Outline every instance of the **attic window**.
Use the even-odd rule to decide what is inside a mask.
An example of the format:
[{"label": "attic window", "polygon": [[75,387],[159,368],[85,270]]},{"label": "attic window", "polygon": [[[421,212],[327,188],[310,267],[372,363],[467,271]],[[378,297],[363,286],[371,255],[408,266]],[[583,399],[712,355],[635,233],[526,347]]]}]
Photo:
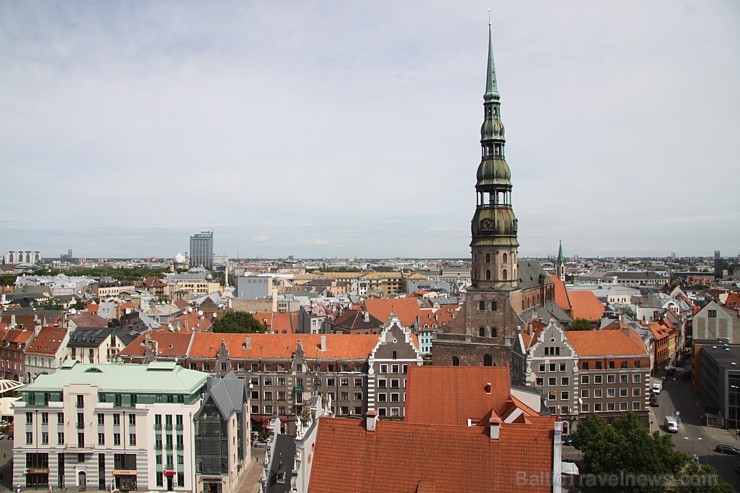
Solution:
[{"label": "attic window", "polygon": [[102,372],[99,368],[93,367],[91,367],[84,372],[89,373],[102,373]]}]

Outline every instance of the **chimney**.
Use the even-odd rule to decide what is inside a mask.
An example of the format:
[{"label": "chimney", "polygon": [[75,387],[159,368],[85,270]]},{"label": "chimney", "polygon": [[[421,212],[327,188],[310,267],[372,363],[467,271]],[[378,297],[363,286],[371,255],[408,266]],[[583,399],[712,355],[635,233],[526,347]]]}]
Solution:
[{"label": "chimney", "polygon": [[485,386],[485,390],[486,394],[491,394],[491,391],[492,385],[489,381]]},{"label": "chimney", "polygon": [[244,349],[251,350],[251,336],[247,335],[246,337],[246,341],[244,347]]},{"label": "chimney", "polygon": [[321,343],[320,350],[322,351],[326,351],[327,349],[326,339],[326,335],[321,335]]},{"label": "chimney", "polygon": [[366,431],[375,432],[377,423],[377,412],[374,410],[369,410],[366,415]]},{"label": "chimney", "polygon": [[363,311],[363,319],[365,323],[369,323],[370,319],[369,318],[369,312],[365,311],[364,313]]},{"label": "chimney", "polygon": [[489,420],[489,435],[491,439],[495,440],[499,440],[500,433],[501,419],[497,417],[491,417]]}]

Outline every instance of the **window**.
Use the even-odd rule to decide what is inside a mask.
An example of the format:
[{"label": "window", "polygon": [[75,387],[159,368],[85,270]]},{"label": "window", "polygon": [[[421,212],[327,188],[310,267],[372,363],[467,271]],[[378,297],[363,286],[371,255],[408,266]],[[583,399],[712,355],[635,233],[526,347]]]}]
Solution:
[{"label": "window", "polygon": [[614,369],[615,367],[615,362],[613,361],[609,361],[608,364],[609,369]]},{"label": "window", "polygon": [[485,301],[481,300],[480,302],[479,300],[479,309],[480,311],[484,311],[485,309]]},{"label": "window", "polygon": [[33,441],[33,433],[31,432],[26,432],[26,444],[30,445]]},{"label": "window", "polygon": [[562,377],[561,380],[561,385],[564,386],[568,386],[569,384],[569,377]]},{"label": "window", "polygon": [[485,261],[486,263],[490,263],[491,259],[490,253],[486,253],[485,256]]},{"label": "window", "polygon": [[57,439],[58,445],[63,445],[64,443],[64,434],[63,432],[59,432],[58,434],[57,432]]},{"label": "window", "polygon": [[717,311],[715,310],[708,310],[708,318],[717,318]]},{"label": "window", "polygon": [[459,366],[460,364],[459,358],[456,356],[455,355],[452,359],[452,365],[455,366]]},{"label": "window", "polygon": [[588,375],[582,375],[581,378],[581,383],[584,384],[589,384],[590,382],[590,376]]},{"label": "window", "polygon": [[390,397],[391,397],[391,402],[399,402],[400,400],[400,394],[398,393],[392,393]]},{"label": "window", "polygon": [[49,442],[49,437],[48,432],[42,432],[42,444],[48,444]]},{"label": "window", "polygon": [[264,398],[263,400],[267,401],[271,401],[272,399],[272,392],[270,391],[265,391],[264,394]]},{"label": "window", "polygon": [[483,366],[492,366],[493,364],[492,357],[490,354],[486,354],[484,355]]},{"label": "window", "polygon": [[349,400],[349,392],[341,392],[340,395],[340,399],[343,400]]},{"label": "window", "polygon": [[627,374],[620,374],[620,383],[627,384],[625,383],[629,383],[629,379]]},{"label": "window", "polygon": [[48,424],[48,414],[47,412],[43,412],[42,415],[42,424]]},{"label": "window", "polygon": [[602,369],[602,362],[598,361],[596,362],[595,363],[595,368],[598,369]]},{"label": "window", "polygon": [[57,414],[57,423],[58,425],[62,425],[64,422],[64,413],[60,412],[58,413]]},{"label": "window", "polygon": [[113,422],[114,426],[119,426],[120,424],[120,415],[118,414],[114,414],[113,417]]},{"label": "window", "polygon": [[485,272],[485,278],[486,280],[490,280],[491,278],[491,271],[490,269],[486,269]]},{"label": "window", "polygon": [[622,397],[628,397],[628,390],[630,389],[624,388],[620,388],[619,391],[619,396]]},{"label": "window", "polygon": [[603,382],[603,375],[594,375],[594,384],[602,384]]},{"label": "window", "polygon": [[129,443],[131,446],[135,446],[136,444],[136,434],[134,433],[130,433],[129,436]]},{"label": "window", "polygon": [[361,392],[355,392],[354,395],[354,399],[357,400],[361,401],[363,398],[363,393]]},{"label": "window", "polygon": [[602,389],[594,389],[594,398],[602,398]]},{"label": "window", "polygon": [[135,426],[136,424],[136,415],[132,414],[129,414],[128,419],[129,417],[129,425],[131,426]]},{"label": "window", "polygon": [[537,379],[536,377],[536,386],[540,387],[544,385],[544,379],[542,377],[538,377]]},{"label": "window", "polygon": [[602,404],[600,403],[595,403],[594,406],[594,412],[601,412],[602,410]]},{"label": "window", "polygon": [[362,379],[363,378],[354,378],[354,386],[357,387],[361,387],[363,386]]},{"label": "window", "polygon": [[32,424],[33,422],[33,414],[30,412],[26,412],[26,423],[28,424]]},{"label": "window", "polygon": [[480,327],[479,330],[479,337],[485,337],[486,333],[485,335],[486,332],[484,327]]},{"label": "window", "polygon": [[400,380],[398,379],[391,379],[391,388],[400,388]]},{"label": "window", "polygon": [[104,437],[105,436],[104,433],[98,433],[98,445],[104,445],[105,442]]},{"label": "window", "polygon": [[639,374],[634,374],[633,373],[632,378],[633,383],[640,383],[641,379],[641,375]]},{"label": "window", "polygon": [[588,403],[585,403],[581,404],[581,411],[585,413],[588,413],[590,408],[590,406]]},{"label": "window", "polygon": [[625,360],[624,360],[620,362],[620,368],[626,369],[627,367],[627,363],[629,363]]},{"label": "window", "polygon": [[348,387],[349,385],[349,378],[345,377],[341,378],[340,379],[340,386],[344,387]]},{"label": "window", "polygon": [[334,377],[329,377],[328,376],[326,385],[330,387],[332,387],[336,385],[336,381]]},{"label": "window", "polygon": [[581,392],[581,397],[584,398],[589,398],[589,389],[582,389]]},{"label": "window", "polygon": [[270,372],[271,370],[271,365],[267,363],[265,363],[264,366],[264,371],[266,372]]},{"label": "window", "polygon": [[378,396],[378,401],[381,402],[386,402],[387,398],[386,394],[384,393],[379,393]]},{"label": "window", "polygon": [[272,377],[264,377],[264,385],[267,386],[272,386],[273,381]]},{"label": "window", "polygon": [[553,386],[557,385],[557,378],[553,377],[549,377],[551,378],[548,378],[548,384],[549,386]]},{"label": "window", "polygon": [[609,411],[613,411],[617,408],[616,407],[614,402],[608,402],[607,405],[607,410]]},{"label": "window", "polygon": [[544,363],[539,365],[539,372],[544,373],[542,372],[546,372],[546,366]]},{"label": "window", "polygon": [[252,363],[251,366],[251,371],[256,372],[260,371],[259,370],[259,365],[256,363]]},{"label": "window", "polygon": [[496,311],[497,309],[497,303],[496,301],[492,301],[491,304],[491,309],[492,311]]},{"label": "window", "polygon": [[641,406],[639,401],[634,401],[632,404],[632,409],[635,410],[640,410]]},{"label": "window", "polygon": [[286,378],[284,377],[277,377],[277,385],[280,386],[285,386],[286,384]]},{"label": "window", "polygon": [[612,374],[608,374],[607,377],[607,383],[615,383],[616,381],[616,375]]},{"label": "window", "polygon": [[557,400],[557,391],[550,391],[548,394],[548,399],[551,400]]},{"label": "window", "polygon": [[582,365],[582,369],[585,370],[589,370],[589,363],[587,362],[583,362]]},{"label": "window", "polygon": [[616,390],[613,388],[608,388],[607,391],[607,396],[608,398],[612,398],[616,397]]},{"label": "window", "polygon": [[555,372],[556,370],[556,365],[555,363],[551,363],[550,365],[549,363],[549,371],[551,372]]},{"label": "window", "polygon": [[[566,370],[566,364],[564,363],[560,363],[559,367],[559,371],[561,372],[565,372]],[[557,355],[559,355],[559,348],[560,350],[559,346],[556,350]]]},{"label": "window", "polygon": [[641,364],[639,360],[635,360],[634,363],[634,367],[636,368],[640,368],[641,366]]},{"label": "window", "polygon": [[121,440],[120,439],[120,433],[114,433],[114,445],[120,445]]},{"label": "window", "polygon": [[568,400],[569,398],[569,392],[567,391],[562,391],[561,394],[561,400]]},{"label": "window", "polygon": [[105,422],[105,415],[103,414],[98,414],[97,419],[99,427],[100,426],[104,426]]},{"label": "window", "polygon": [[633,398],[634,397],[640,397],[642,392],[641,393],[641,389],[638,387],[634,387],[632,391]]},{"label": "window", "polygon": [[381,364],[380,367],[380,373],[388,373],[388,365],[386,364]]}]

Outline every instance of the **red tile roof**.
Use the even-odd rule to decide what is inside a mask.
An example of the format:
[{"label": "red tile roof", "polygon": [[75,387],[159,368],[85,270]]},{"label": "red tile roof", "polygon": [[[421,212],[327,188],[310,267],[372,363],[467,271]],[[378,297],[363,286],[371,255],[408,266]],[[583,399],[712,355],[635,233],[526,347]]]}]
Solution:
[{"label": "red tile roof", "polygon": [[298,322],[298,313],[284,313],[262,312],[253,313],[253,317],[260,322],[266,324],[269,330],[276,334],[292,334]]},{"label": "red tile roof", "polygon": [[554,418],[537,417],[526,423],[501,423],[499,439],[490,439],[488,426],[450,426],[381,421],[373,432],[364,430],[364,420],[322,417],[319,422],[313,460],[309,458],[313,465],[308,493],[418,493],[422,491],[484,493],[509,493],[514,491],[551,492],[553,487],[546,480],[522,489],[517,483],[518,474],[523,474],[528,478],[538,475],[551,479],[553,456],[553,436]]},{"label": "red tile roof", "polygon": [[[243,334],[200,332],[191,333],[160,331],[150,331],[150,338],[159,342],[159,355],[167,357],[214,358],[223,340],[226,344],[231,358],[258,359],[290,359],[297,348],[298,341],[301,341],[306,358],[327,359],[367,359],[379,340],[379,335],[349,334],[326,334],[326,351],[321,350],[321,334]],[[140,357],[144,355],[144,349],[141,345],[145,336],[140,336],[119,353],[124,357]],[[251,345],[246,347],[247,339]]]},{"label": "red tile roof", "polygon": [[103,318],[95,314],[89,313],[79,313],[69,317],[69,321],[74,323],[78,328],[104,328],[108,326],[108,322]]},{"label": "red tile roof", "polygon": [[577,319],[584,319],[592,322],[596,322],[600,320],[605,310],[604,306],[592,291],[569,291],[568,296],[572,309],[572,318]]},{"label": "red tile roof", "polygon": [[14,328],[8,330],[3,339],[5,342],[25,344],[34,336],[34,330]]},{"label": "red tile roof", "polygon": [[406,389],[406,420],[413,423],[428,424],[467,425],[470,418],[473,423],[479,423],[485,418],[486,422],[493,408],[499,416],[503,413],[510,394],[510,371],[508,366],[492,367],[413,366],[408,369]]},{"label": "red tile roof", "polygon": [[61,327],[46,326],[42,328],[31,343],[26,347],[26,354],[45,355],[52,355],[56,354],[66,335],[68,329]]},{"label": "red tile roof", "polygon": [[572,309],[567,290],[565,284],[561,281],[559,277],[554,275],[550,275],[549,277],[552,281],[554,285],[555,289],[555,303],[561,308],[569,314]]},{"label": "red tile roof", "polygon": [[386,298],[382,299],[366,299],[364,303],[366,310],[377,319],[385,323],[391,312],[395,313],[403,326],[408,328],[413,327],[421,311],[418,301],[414,298]]},{"label": "red tile roof", "polygon": [[566,336],[568,341],[575,350],[578,356],[597,356],[620,355],[646,355],[647,352],[643,343],[639,336],[636,338],[630,336],[627,332],[635,330],[630,328],[625,330],[603,330],[581,331],[567,331]]}]

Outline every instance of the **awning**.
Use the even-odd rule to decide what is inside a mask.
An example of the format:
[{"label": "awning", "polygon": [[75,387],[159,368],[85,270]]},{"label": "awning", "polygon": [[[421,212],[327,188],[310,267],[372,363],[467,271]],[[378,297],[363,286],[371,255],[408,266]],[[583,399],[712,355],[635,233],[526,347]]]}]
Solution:
[{"label": "awning", "polygon": [[0,416],[13,416],[14,412],[12,406],[13,402],[19,399],[18,397],[2,397],[0,400]]},{"label": "awning", "polygon": [[562,470],[562,474],[568,475],[572,475],[576,476],[579,475],[579,470],[576,464],[572,462],[567,462],[563,461],[562,463],[561,461]]}]

